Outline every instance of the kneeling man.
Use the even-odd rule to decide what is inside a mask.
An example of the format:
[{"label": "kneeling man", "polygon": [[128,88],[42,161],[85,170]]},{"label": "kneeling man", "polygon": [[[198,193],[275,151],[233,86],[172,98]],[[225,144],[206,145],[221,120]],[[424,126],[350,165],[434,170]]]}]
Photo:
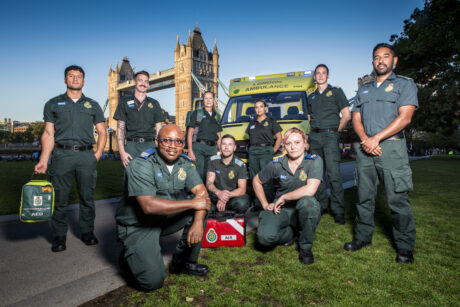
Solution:
[{"label": "kneeling man", "polygon": [[[323,178],[323,161],[319,156],[306,154],[305,150],[307,145],[306,135],[300,130],[296,128],[291,128],[285,133],[283,143],[287,154],[264,167],[253,179],[254,190],[264,209],[259,215],[259,224],[257,232],[258,241],[261,245],[268,246],[279,244],[288,246],[294,243],[294,230],[299,230],[299,237],[300,261],[307,265],[315,262],[311,251],[315,233],[320,217],[321,206],[314,196]],[[268,203],[262,184],[270,180],[276,182],[277,189],[274,203]]]},{"label": "kneeling man", "polygon": [[[162,287],[166,274],[159,242],[160,236],[171,234],[183,228],[183,233],[178,243],[169,269],[171,273],[182,273],[203,276],[209,272],[209,267],[197,263],[206,222],[207,212],[210,208],[210,201],[205,187],[194,166],[182,152],[185,141],[184,134],[177,125],[166,125],[160,131],[156,140],[157,152],[153,149],[146,150],[136,159],[129,163],[126,169],[129,196],[137,201],[120,202],[116,215],[118,239],[122,242],[124,249],[120,260],[122,267],[126,267],[138,283],[141,288],[149,290]],[[189,192],[194,193],[194,198],[187,197]]]},{"label": "kneeling man", "polygon": [[222,155],[214,155],[208,165],[206,184],[207,189],[211,192],[211,196],[212,206],[211,211],[222,211],[226,210],[244,214],[250,206],[250,198],[246,193],[246,189],[248,174],[245,163],[235,157],[234,153],[236,149],[236,143],[234,137],[230,135],[226,135],[222,137],[219,149]]}]

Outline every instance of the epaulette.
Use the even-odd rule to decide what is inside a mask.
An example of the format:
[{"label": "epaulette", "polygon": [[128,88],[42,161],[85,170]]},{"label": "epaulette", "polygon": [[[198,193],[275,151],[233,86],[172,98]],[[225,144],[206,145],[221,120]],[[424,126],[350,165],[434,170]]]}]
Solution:
[{"label": "epaulette", "polygon": [[234,160],[237,165],[241,167],[245,165],[246,164],[242,161],[236,158],[234,159],[236,160]]},{"label": "epaulette", "polygon": [[316,154],[308,154],[305,156],[305,160],[309,159],[314,160],[318,157],[317,156]]},{"label": "epaulette", "polygon": [[180,156],[186,159],[187,161],[192,162],[194,161],[187,155],[183,153],[180,155]]},{"label": "epaulette", "polygon": [[279,163],[281,159],[285,154],[283,153],[284,154],[273,157],[273,161],[272,161],[275,165],[275,163]]},{"label": "epaulette", "polygon": [[139,157],[141,158],[148,159],[148,157],[154,154],[155,154],[155,149],[151,148],[146,149],[144,152],[141,153]]},{"label": "epaulette", "polygon": [[215,155],[210,158],[211,161],[216,160],[222,159],[221,158],[221,156],[219,155]]},{"label": "epaulette", "polygon": [[398,77],[408,80],[413,81],[413,79],[412,78],[400,75],[395,75]]}]

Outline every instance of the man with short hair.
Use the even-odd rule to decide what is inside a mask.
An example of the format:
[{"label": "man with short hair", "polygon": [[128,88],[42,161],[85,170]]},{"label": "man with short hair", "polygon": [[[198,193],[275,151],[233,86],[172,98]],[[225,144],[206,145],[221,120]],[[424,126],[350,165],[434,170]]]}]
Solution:
[{"label": "man with short hair", "polygon": [[121,99],[115,112],[114,117],[117,121],[117,141],[121,160],[125,168],[133,158],[137,156],[146,149],[155,147],[155,136],[161,127],[161,122],[165,122],[165,118],[158,101],[150,97],[147,97],[147,90],[149,86],[149,73],[145,71],[139,71],[134,76],[135,87],[134,90],[134,96],[128,96]]},{"label": "man with short hair", "polygon": [[[66,250],[67,218],[67,207],[69,194],[75,177],[80,201],[79,223],[82,241],[87,245],[96,245],[98,241],[93,232],[94,226],[95,212],[93,194],[96,185],[97,171],[97,163],[102,155],[106,142],[106,131],[105,120],[102,110],[97,102],[83,95],[82,91],[85,74],[81,67],[74,65],[65,68],[64,82],[67,86],[67,92],[51,99],[45,104],[44,111],[45,128],[41,138],[42,150],[39,161],[35,166],[35,173],[45,173],[48,167],[48,161],[52,152],[52,161],[49,172],[55,191],[55,204],[51,224],[53,240],[52,245],[52,252],[60,252]],[[98,134],[96,152],[93,152],[93,144],[96,143],[94,136],[94,125]]]},{"label": "man with short hair", "polygon": [[[162,127],[156,139],[157,151],[152,148],[146,150],[137,158],[131,161],[126,169],[129,197],[138,200],[134,202],[120,202],[116,215],[118,240],[123,243],[123,251],[120,257],[121,266],[130,275],[135,278],[137,285],[144,289],[149,290],[161,288],[166,277],[166,273],[159,243],[160,236],[171,234],[184,229],[173,256],[173,260],[169,267],[169,271],[174,274],[182,273],[203,276],[209,272],[209,267],[197,263],[202,239],[206,224],[206,216],[210,206],[209,196],[194,166],[188,157],[182,153],[185,142],[184,134],[178,126],[171,124]],[[194,198],[190,199],[189,193],[194,194]]]},{"label": "man with short hair", "polygon": [[226,135],[221,138],[220,147],[221,155],[217,155],[213,156],[208,164],[206,186],[211,195],[212,206],[211,211],[232,211],[245,214],[250,204],[250,198],[246,193],[246,189],[248,174],[245,163],[234,156],[236,148],[236,143],[234,137],[230,135]]},{"label": "man with short hair", "polygon": [[[351,117],[348,102],[342,89],[332,86],[328,84],[329,70],[325,64],[320,64],[315,68],[314,77],[317,84],[317,89],[311,94],[308,97],[307,107],[308,111],[308,119],[311,125],[310,142],[310,150],[313,154],[317,154],[323,159],[331,187],[331,212],[334,217],[334,222],[341,225],[345,224],[345,217],[344,194],[340,172],[340,166],[341,154],[339,146],[339,132],[342,131]],[[321,214],[326,213],[328,208],[328,198],[326,190],[326,182],[323,180],[318,189],[316,196],[321,205]]]},{"label": "man with short hair", "polygon": [[417,87],[411,79],[393,74],[393,70],[398,61],[393,46],[385,43],[380,43],[373,48],[373,67],[377,78],[361,86],[358,91],[353,109],[353,128],[362,142],[354,145],[357,156],[356,168],[359,199],[353,241],[346,243],[344,249],[350,251],[356,251],[371,244],[374,227],[375,200],[378,183],[384,181],[387,201],[391,211],[394,238],[397,249],[396,263],[412,263],[416,232],[415,226],[408,194],[413,188],[411,169],[409,165],[404,129],[411,121],[414,112],[418,106],[417,93]]}]

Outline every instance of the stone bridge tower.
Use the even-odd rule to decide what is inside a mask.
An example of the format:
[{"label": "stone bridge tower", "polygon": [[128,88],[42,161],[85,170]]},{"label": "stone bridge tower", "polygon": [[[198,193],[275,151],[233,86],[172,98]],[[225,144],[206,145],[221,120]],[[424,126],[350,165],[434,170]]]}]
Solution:
[{"label": "stone bridge tower", "polygon": [[192,34],[189,33],[188,40],[186,45],[179,43],[179,37],[177,37],[177,41],[175,49],[175,64],[174,68],[175,72],[176,120],[176,124],[183,129],[185,128],[186,115],[192,108],[193,100],[202,96],[197,86],[192,79],[191,72],[197,77],[206,88],[214,92],[218,97],[218,77],[219,69],[218,60],[219,56],[216,41],[213,52],[208,51],[203,39],[199,28],[195,27]]}]

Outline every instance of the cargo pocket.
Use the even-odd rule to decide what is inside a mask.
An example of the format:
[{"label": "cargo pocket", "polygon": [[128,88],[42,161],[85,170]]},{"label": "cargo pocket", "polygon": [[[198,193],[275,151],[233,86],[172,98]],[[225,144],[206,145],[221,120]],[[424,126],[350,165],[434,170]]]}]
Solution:
[{"label": "cargo pocket", "polygon": [[401,192],[405,192],[412,191],[413,189],[412,174],[411,170],[409,166],[406,167],[401,169],[392,170],[391,173],[394,183],[394,191],[398,193]]}]

